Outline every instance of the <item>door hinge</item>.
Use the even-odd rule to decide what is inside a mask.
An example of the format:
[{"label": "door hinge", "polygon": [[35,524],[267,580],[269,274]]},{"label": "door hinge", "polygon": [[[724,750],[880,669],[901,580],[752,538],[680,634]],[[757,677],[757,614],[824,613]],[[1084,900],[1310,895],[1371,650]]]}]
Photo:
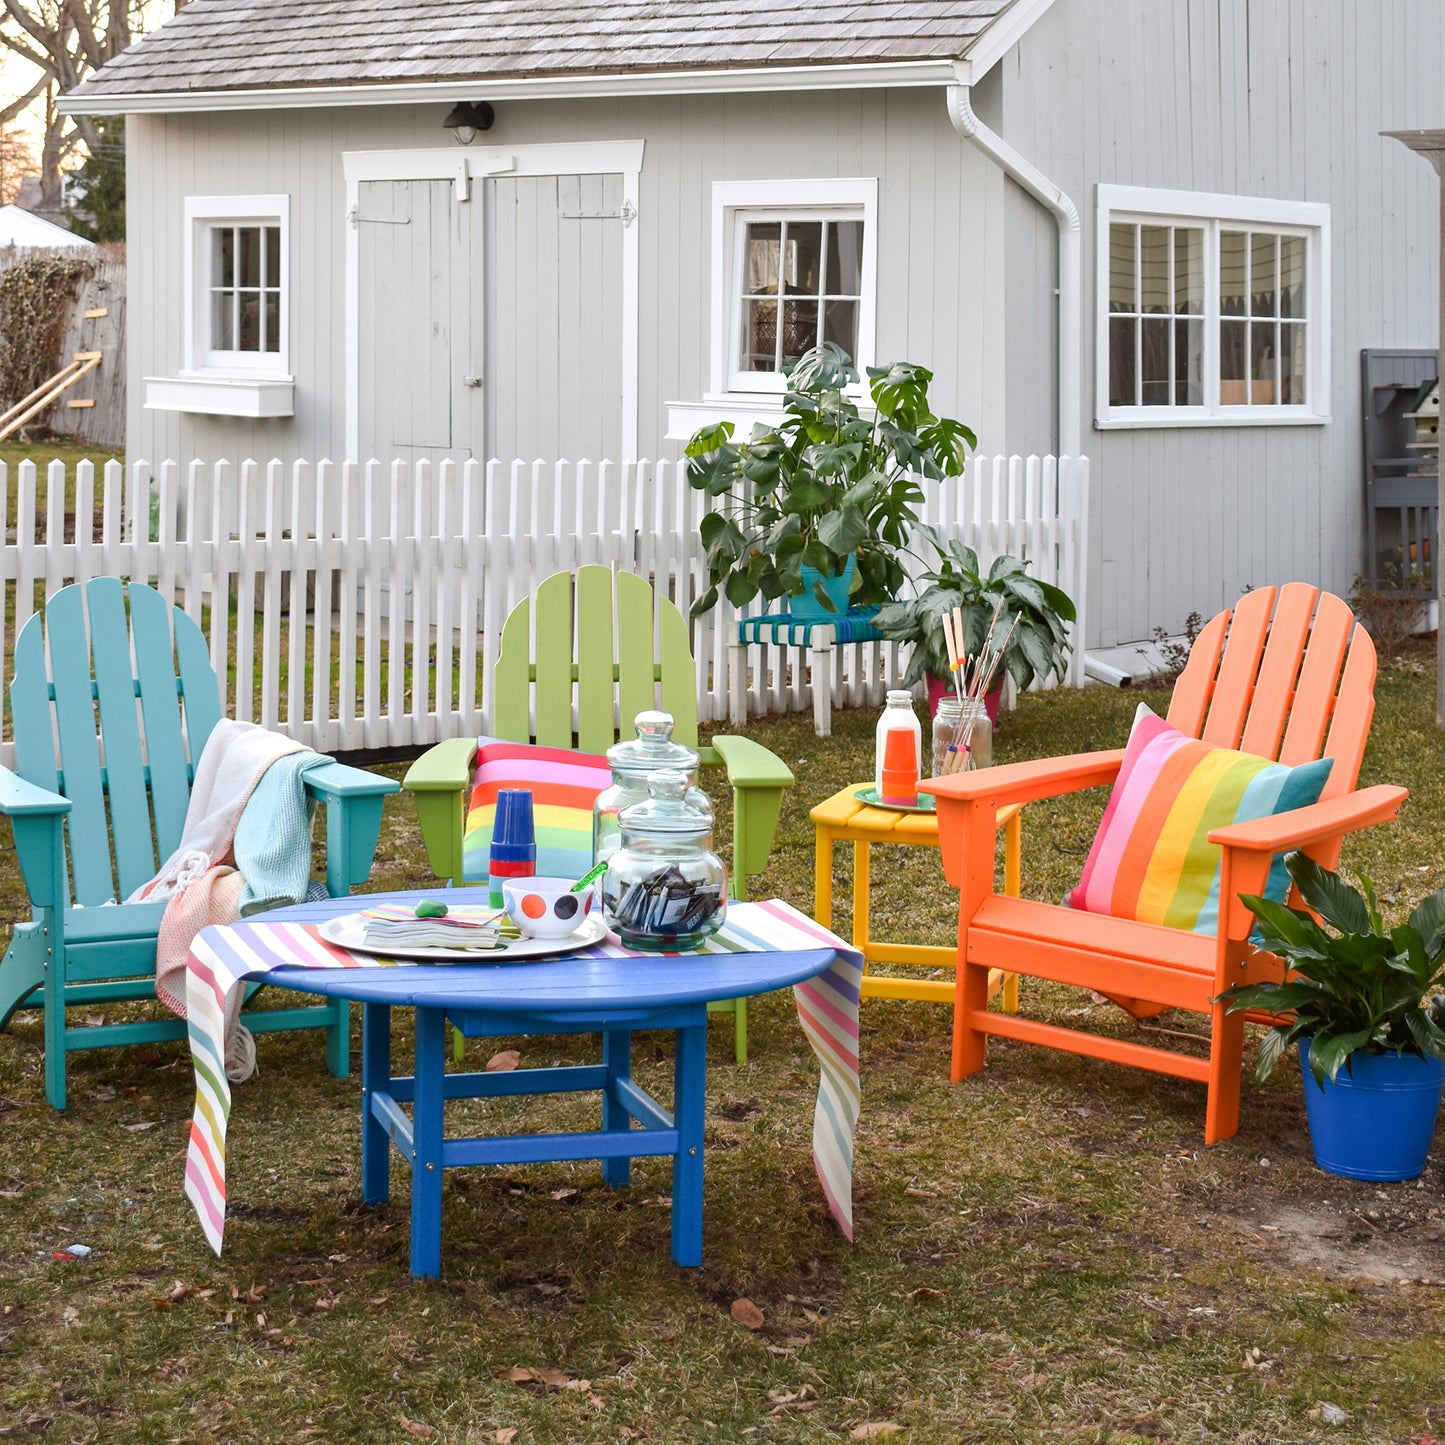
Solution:
[{"label": "door hinge", "polygon": [[629,227],[637,217],[638,212],[629,200],[625,200],[617,211],[588,213],[559,213],[559,219],[578,220],[597,220],[620,219],[625,227]]}]

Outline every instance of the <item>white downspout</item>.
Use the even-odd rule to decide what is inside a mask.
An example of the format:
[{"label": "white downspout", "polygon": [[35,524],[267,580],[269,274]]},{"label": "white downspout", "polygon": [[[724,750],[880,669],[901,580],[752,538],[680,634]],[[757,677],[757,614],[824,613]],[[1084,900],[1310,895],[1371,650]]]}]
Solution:
[{"label": "white downspout", "polygon": [[[1057,411],[1059,457],[1083,458],[1081,403],[1083,385],[1082,362],[1082,236],[1079,212],[1072,199],[1004,139],[984,125],[971,106],[971,85],[962,83],[947,87],[948,115],[955,129],[1001,168],[1014,181],[1053,215],[1058,230]],[[1088,550],[1088,475],[1085,469],[1081,477],[1079,530],[1080,570],[1077,639],[1071,662],[1071,680],[1077,685],[1083,681],[1083,648]]]}]

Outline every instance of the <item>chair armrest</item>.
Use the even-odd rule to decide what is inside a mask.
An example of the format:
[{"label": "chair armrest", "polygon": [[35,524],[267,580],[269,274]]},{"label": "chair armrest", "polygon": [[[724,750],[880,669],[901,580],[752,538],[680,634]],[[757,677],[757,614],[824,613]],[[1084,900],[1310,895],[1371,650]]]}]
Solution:
[{"label": "chair armrest", "polygon": [[1226,938],[1237,941],[1249,937],[1255,919],[1239,898],[1241,894],[1260,895],[1265,887],[1274,857],[1282,852],[1336,844],[1345,834],[1393,820],[1409,791],[1392,785],[1378,785],[1275,815],[1210,830],[1208,840],[1222,847],[1220,897],[1230,902],[1221,912]]},{"label": "chair armrest", "polygon": [[1274,815],[1213,829],[1207,835],[1209,841],[1223,847],[1273,855],[1339,837],[1343,834],[1392,820],[1408,796],[1408,790],[1397,786],[1377,785],[1350,794]]},{"label": "chair armrest", "polygon": [[355,886],[365,883],[370,873],[377,844],[385,796],[399,791],[399,784],[390,779],[333,761],[306,770],[302,777],[307,796],[327,806],[326,870],[328,892],[333,896],[344,896]]},{"label": "chair armrest", "polygon": [[0,767],[0,813],[11,818],[16,851],[31,907],[39,909],[60,908],[67,902],[63,826],[65,816],[72,808],[71,800],[30,783],[9,769]]},{"label": "chair armrest", "polygon": [[429,866],[434,876],[447,879],[459,887],[463,882],[462,842],[465,808],[474,771],[478,744],[476,738],[447,739],[433,746],[412,764],[403,780],[402,787],[413,794]]},{"label": "chair armrest", "polygon": [[733,884],[732,897],[744,898],[746,877],[765,870],[780,812],[783,791],[795,782],[791,770],[771,751],[750,739],[734,736],[717,736],[700,754],[706,762],[718,761],[723,765],[734,792]]},{"label": "chair armrest", "polygon": [[59,794],[53,793],[27,781],[9,769],[0,766],[0,814],[15,817],[68,813],[72,807],[71,800]]},{"label": "chair armrest", "polygon": [[1013,803],[1024,803],[1113,783],[1124,758],[1124,749],[1054,757],[1000,765],[922,780],[919,791],[934,794],[942,804],[946,798],[967,802],[991,798],[997,806]]}]

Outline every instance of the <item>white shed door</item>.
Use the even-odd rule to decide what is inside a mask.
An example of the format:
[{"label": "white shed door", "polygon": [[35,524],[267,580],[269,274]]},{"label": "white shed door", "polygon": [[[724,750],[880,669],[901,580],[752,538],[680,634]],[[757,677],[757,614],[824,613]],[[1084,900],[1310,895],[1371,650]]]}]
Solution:
[{"label": "white shed door", "polygon": [[480,280],[477,274],[475,204],[457,202],[455,183],[441,180],[362,182],[357,213],[360,295],[359,438],[361,459],[462,459],[481,454],[482,429]]},{"label": "white shed door", "polygon": [[486,182],[487,277],[486,294],[487,422],[490,454],[506,458],[620,459],[623,398],[622,263],[622,177],[614,173],[576,176],[497,177]]},{"label": "white shed door", "polygon": [[361,458],[620,459],[623,415],[622,180],[620,175],[474,178],[469,200],[459,200],[453,180],[361,182],[357,215],[360,283],[359,437]]}]

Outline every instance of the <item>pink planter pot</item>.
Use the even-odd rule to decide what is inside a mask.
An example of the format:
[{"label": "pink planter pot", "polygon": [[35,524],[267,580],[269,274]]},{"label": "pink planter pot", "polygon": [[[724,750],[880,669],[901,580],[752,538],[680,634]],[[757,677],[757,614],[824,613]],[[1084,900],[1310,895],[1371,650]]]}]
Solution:
[{"label": "pink planter pot", "polygon": [[[953,692],[952,683],[928,674],[926,680],[930,718],[936,713],[939,702],[947,694]],[[991,723],[996,725],[1002,690],[1002,683],[985,697],[985,709]]]}]

